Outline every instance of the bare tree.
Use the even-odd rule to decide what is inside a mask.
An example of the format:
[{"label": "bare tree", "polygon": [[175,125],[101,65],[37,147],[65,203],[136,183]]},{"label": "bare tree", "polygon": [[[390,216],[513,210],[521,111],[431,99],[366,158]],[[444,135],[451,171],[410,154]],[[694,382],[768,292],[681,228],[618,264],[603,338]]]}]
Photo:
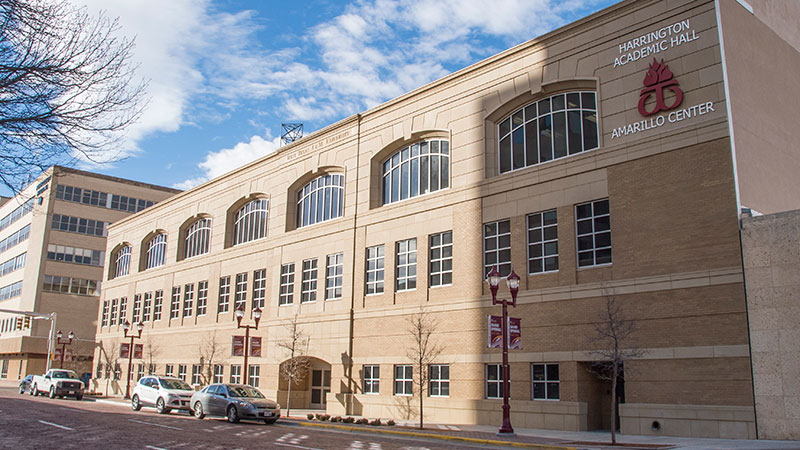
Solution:
[{"label": "bare tree", "polygon": [[155,365],[155,360],[160,353],[160,347],[154,344],[154,339],[149,333],[145,339],[145,341],[143,350],[144,354],[144,358],[147,363],[147,375],[152,375],[155,373],[152,369]]},{"label": "bare tree", "polygon": [[218,338],[216,330],[206,335],[199,345],[199,354],[201,370],[201,377],[203,380],[203,384],[209,384],[212,382],[214,373],[214,366],[220,359],[223,355],[224,347]]},{"label": "bare tree", "polygon": [[611,443],[616,445],[616,437],[617,381],[623,373],[624,362],[643,356],[644,350],[635,348],[625,348],[630,344],[629,340],[636,331],[636,324],[632,321],[624,319],[622,308],[613,292],[604,286],[603,293],[606,302],[599,321],[595,326],[597,341],[603,345],[602,349],[589,352],[600,360],[592,363],[592,371],[600,378],[611,382],[611,402],[610,409]]},{"label": "bare tree", "polygon": [[104,15],[90,16],[85,8],[76,7],[69,0],[0,0],[0,149],[0,182],[17,194],[22,183],[38,175],[49,166],[56,164],[70,165],[78,160],[104,162],[117,159],[118,153],[110,149],[124,137],[121,132],[138,119],[144,106],[143,97],[146,84],[135,77],[135,66],[131,64],[133,41],[115,37],[120,27],[118,21]]},{"label": "bare tree", "polygon": [[[105,373],[110,373],[110,371],[115,369],[119,359],[119,347],[118,342],[114,341],[105,344],[100,340],[99,346],[101,363],[105,364]],[[105,394],[107,397],[111,378],[110,374],[106,378]]]},{"label": "bare tree", "polygon": [[432,336],[438,328],[439,324],[429,313],[421,308],[419,312],[408,317],[408,333],[412,338],[412,345],[407,352],[408,358],[413,362],[414,370],[412,378],[414,385],[418,388],[413,390],[419,397],[419,428],[423,430],[424,420],[424,399],[430,379],[429,366],[436,361],[442,352],[442,347],[436,343],[432,341]]},{"label": "bare tree", "polygon": [[287,351],[289,359],[280,366],[280,372],[288,380],[287,412],[286,416],[290,416],[291,389],[293,384],[298,383],[306,377],[310,367],[310,360],[303,354],[308,345],[309,339],[301,329],[298,322],[298,317],[296,314],[285,326],[287,334],[285,338],[276,344]]}]

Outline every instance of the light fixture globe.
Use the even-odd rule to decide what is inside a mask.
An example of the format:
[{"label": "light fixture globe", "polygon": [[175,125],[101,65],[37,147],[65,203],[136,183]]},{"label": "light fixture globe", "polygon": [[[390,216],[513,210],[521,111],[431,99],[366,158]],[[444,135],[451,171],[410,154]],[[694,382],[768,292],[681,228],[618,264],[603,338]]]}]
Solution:
[{"label": "light fixture globe", "polygon": [[62,338],[63,334],[62,334],[61,330],[58,330],[56,333],[56,338],[60,340]]},{"label": "light fixture globe", "polygon": [[501,277],[499,272],[497,270],[494,266],[488,274],[486,279],[491,288],[495,288],[499,285]]},{"label": "light fixture globe", "polygon": [[519,289],[520,279],[520,277],[512,270],[512,271],[506,279],[507,285],[510,291],[518,290]]},{"label": "light fixture globe", "polygon": [[74,339],[75,337],[75,335],[73,331],[70,331],[68,335],[68,337],[70,341]]},{"label": "light fixture globe", "polygon": [[130,323],[126,320],[123,325],[123,329],[126,333],[130,328]]},{"label": "light fixture globe", "polygon": [[239,319],[243,318],[244,314],[244,307],[240,307],[235,310],[235,314],[237,318],[238,319]]},{"label": "light fixture globe", "polygon": [[253,316],[255,320],[259,320],[261,318],[262,312],[260,308],[256,307],[253,311]]},{"label": "light fixture globe", "polygon": [[142,330],[143,330],[144,326],[142,322],[138,322],[136,326],[138,332],[141,334]]}]

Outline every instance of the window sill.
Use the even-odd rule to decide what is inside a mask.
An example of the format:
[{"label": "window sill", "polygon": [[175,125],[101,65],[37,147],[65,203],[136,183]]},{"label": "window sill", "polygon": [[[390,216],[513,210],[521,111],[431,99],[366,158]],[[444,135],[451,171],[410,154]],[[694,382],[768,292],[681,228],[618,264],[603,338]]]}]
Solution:
[{"label": "window sill", "polygon": [[546,271],[542,272],[528,273],[528,276],[537,276],[550,274],[554,274],[559,272],[559,270],[557,268],[556,270]]}]

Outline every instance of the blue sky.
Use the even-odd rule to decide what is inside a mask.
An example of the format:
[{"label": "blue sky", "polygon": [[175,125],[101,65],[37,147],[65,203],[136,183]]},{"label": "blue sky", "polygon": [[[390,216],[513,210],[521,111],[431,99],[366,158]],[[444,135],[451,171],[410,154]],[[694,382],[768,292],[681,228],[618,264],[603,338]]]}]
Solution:
[{"label": "blue sky", "polygon": [[395,97],[462,68],[608,6],[614,0],[411,0],[309,1],[305,2],[230,0],[70,0],[95,12],[102,10],[120,19],[120,35],[136,38],[135,59],[139,66],[139,75],[149,80],[149,103],[139,123],[130,129],[120,150],[125,159],[110,165],[83,167],[101,173],[185,190],[278,149],[281,122],[303,122],[306,134]]}]

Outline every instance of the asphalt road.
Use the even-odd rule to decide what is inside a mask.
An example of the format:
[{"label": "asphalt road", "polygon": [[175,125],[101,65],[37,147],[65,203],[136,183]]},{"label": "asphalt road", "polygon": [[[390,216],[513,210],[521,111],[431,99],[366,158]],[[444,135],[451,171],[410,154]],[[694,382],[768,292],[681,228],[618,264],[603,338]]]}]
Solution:
[{"label": "asphalt road", "polygon": [[18,394],[14,389],[0,388],[0,449],[136,449],[159,450],[204,449],[276,449],[405,450],[483,448],[499,448],[436,440],[417,439],[376,434],[326,430],[300,426],[293,421],[279,420],[276,424],[268,425],[258,422],[230,424],[223,419],[210,419],[198,420],[184,413],[157,414],[154,409],[145,408],[138,412],[116,405],[96,402],[86,398],[81,401],[70,399],[53,399]]}]

